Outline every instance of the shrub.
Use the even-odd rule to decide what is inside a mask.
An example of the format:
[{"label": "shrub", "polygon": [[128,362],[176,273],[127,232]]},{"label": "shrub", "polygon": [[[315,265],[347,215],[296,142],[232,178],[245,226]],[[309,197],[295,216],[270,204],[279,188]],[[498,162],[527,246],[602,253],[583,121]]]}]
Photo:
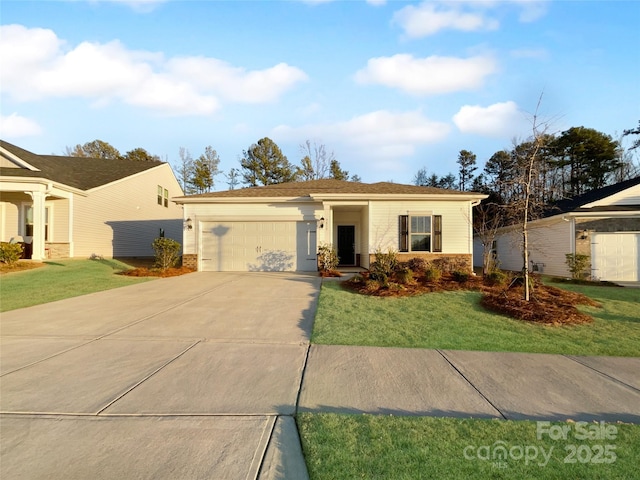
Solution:
[{"label": "shrub", "polygon": [[429,262],[425,259],[421,257],[415,257],[410,259],[407,263],[408,268],[415,272],[422,272],[426,271],[429,266]]},{"label": "shrub", "polygon": [[4,263],[11,266],[15,264],[21,257],[23,252],[23,246],[19,243],[15,243],[1,242],[0,247],[0,262]]},{"label": "shrub", "polygon": [[388,284],[388,276],[383,272],[378,271],[374,272],[371,272],[369,276],[370,280],[378,282],[381,286],[387,286]]},{"label": "shrub", "polygon": [[414,283],[413,272],[411,269],[407,268],[403,268],[399,270],[398,270],[395,275],[396,281],[400,284],[405,284],[403,285]]},{"label": "shrub", "polygon": [[181,247],[180,243],[172,239],[163,237],[159,237],[154,240],[152,244],[155,254],[155,266],[163,271],[176,265],[180,257],[179,252],[180,254]]},{"label": "shrub", "polygon": [[581,280],[590,275],[585,271],[591,266],[590,261],[590,256],[582,254],[565,254],[565,262],[574,280]]},{"label": "shrub", "polygon": [[375,254],[375,258],[374,262],[370,266],[370,271],[373,273],[380,273],[386,275],[387,278],[392,275],[398,267],[397,252],[390,248],[386,253],[380,250],[376,250]]},{"label": "shrub", "polygon": [[328,244],[323,244],[319,246],[318,253],[318,267],[321,272],[331,271],[336,269],[339,262],[339,258],[335,249],[332,245]]},{"label": "shrub", "polygon": [[424,273],[424,277],[425,281],[430,282],[437,282],[440,278],[442,274],[441,270],[434,266],[430,266],[432,267],[427,268]]},{"label": "shrub", "polygon": [[460,283],[464,283],[468,281],[470,274],[469,272],[462,270],[456,270],[452,272],[452,278],[456,281]]},{"label": "shrub", "polygon": [[484,281],[486,285],[493,286],[502,286],[506,284],[507,280],[507,276],[505,273],[498,270],[494,270],[489,273],[484,277]]}]

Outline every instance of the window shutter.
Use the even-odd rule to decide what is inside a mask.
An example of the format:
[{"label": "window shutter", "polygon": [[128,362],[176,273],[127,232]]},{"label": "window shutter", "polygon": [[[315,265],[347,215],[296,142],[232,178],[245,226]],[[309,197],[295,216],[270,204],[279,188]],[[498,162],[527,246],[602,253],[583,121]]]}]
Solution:
[{"label": "window shutter", "polygon": [[442,215],[433,215],[433,252],[442,252]]},{"label": "window shutter", "polygon": [[402,215],[399,217],[400,243],[400,252],[409,252],[409,233],[408,229],[409,217],[408,215]]}]

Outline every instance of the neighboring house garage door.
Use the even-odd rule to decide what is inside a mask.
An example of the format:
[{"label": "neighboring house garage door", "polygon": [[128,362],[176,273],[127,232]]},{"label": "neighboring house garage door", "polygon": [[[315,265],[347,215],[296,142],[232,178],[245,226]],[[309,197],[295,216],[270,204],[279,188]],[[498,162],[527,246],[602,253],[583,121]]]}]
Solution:
[{"label": "neighboring house garage door", "polygon": [[628,232],[623,233],[597,233],[593,234],[592,243],[592,262],[593,276],[601,280],[616,281],[640,281],[640,233]]},{"label": "neighboring house garage door", "polygon": [[317,271],[316,250],[316,222],[279,221],[265,222],[254,221],[240,222],[203,222],[201,230],[201,269],[206,271]]}]

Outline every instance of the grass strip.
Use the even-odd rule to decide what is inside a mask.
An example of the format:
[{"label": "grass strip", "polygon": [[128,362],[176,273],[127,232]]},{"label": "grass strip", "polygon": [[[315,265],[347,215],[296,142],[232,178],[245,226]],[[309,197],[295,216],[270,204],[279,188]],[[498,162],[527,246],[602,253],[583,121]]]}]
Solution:
[{"label": "grass strip", "polygon": [[640,290],[627,288],[598,287],[566,285],[560,287],[583,293],[602,304],[602,308],[579,307],[594,318],[594,323],[571,326],[548,326],[513,319],[489,312],[480,306],[480,292],[458,291],[431,293],[409,297],[396,298],[365,296],[342,288],[338,281],[323,282],[311,342],[320,344],[377,346],[394,347],[541,353],[584,355],[640,356],[640,317],[637,310],[640,305]]},{"label": "grass strip", "polygon": [[405,480],[414,479],[585,479],[637,479],[640,472],[637,461],[640,456],[640,426],[627,424],[557,423],[538,424],[532,421],[517,421],[416,417],[301,413],[297,418],[306,463],[312,480],[361,478]]}]

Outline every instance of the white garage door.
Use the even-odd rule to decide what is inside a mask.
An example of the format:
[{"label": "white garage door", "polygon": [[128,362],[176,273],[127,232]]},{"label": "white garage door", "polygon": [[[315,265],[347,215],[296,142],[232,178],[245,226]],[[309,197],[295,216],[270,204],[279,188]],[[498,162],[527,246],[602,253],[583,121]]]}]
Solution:
[{"label": "white garage door", "polygon": [[624,233],[594,233],[592,239],[592,260],[593,276],[601,280],[616,281],[640,281],[640,233],[630,232]]},{"label": "white garage door", "polygon": [[269,222],[233,222],[203,222],[201,228],[201,269],[206,271],[317,271],[316,250],[316,222],[275,221]]}]

